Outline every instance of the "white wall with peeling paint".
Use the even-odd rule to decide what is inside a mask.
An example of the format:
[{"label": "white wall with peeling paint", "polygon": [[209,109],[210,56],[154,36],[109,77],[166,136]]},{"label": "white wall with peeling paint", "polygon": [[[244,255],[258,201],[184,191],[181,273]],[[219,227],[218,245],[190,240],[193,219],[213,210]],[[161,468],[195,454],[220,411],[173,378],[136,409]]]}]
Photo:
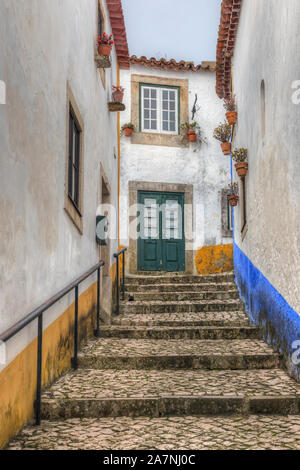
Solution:
[{"label": "white wall with peeling paint", "polygon": [[232,243],[232,238],[222,238],[221,219],[221,190],[226,189],[230,181],[230,159],[222,153],[219,143],[213,139],[212,135],[215,127],[225,119],[225,112],[215,92],[215,73],[210,71],[204,71],[195,72],[163,70],[155,68],[151,69],[137,65],[132,65],[130,70],[121,70],[121,84],[126,88],[124,101],[126,105],[126,111],[121,114],[121,125],[131,121],[131,74],[136,74],[170,78],[185,79],[189,80],[189,110],[190,120],[196,92],[197,92],[199,109],[194,119],[199,124],[203,131],[203,135],[207,138],[207,142],[202,145],[191,143],[188,148],[131,144],[131,139],[127,137],[121,137],[120,222],[121,240],[124,245],[128,247],[128,181],[138,181],[191,184],[194,188],[194,242],[190,249],[196,250],[201,247]]},{"label": "white wall with peeling paint", "polygon": [[[107,103],[111,98],[111,85],[116,83],[116,56],[114,50],[112,56],[113,67],[106,72],[106,90],[103,85],[94,61],[97,35],[97,0],[32,0],[28,1],[12,0],[0,0],[0,79],[6,83],[6,105],[0,105],[0,211],[1,215],[0,236],[0,333],[9,327],[99,261],[99,249],[95,241],[95,220],[97,207],[101,200],[100,187],[100,161],[103,166],[112,190],[112,202],[117,208],[117,161],[114,157],[114,150],[117,146],[117,115],[108,112]],[[67,82],[69,82],[84,122],[84,185],[83,208],[83,236],[79,233],[64,209],[65,166],[66,158],[66,124]],[[71,294],[45,316],[46,327],[74,301]],[[10,359],[29,342],[36,333],[35,324],[16,343],[10,354]],[[111,243],[111,265],[113,262],[112,254],[117,248],[117,239]],[[96,278],[92,278],[80,288],[80,292],[87,288]],[[116,223],[112,222],[112,230],[116,238]]]},{"label": "white wall with peeling paint", "polygon": [[[247,147],[249,152],[249,171],[246,179],[247,195],[247,209],[248,231],[243,241],[241,235],[241,220],[239,209],[235,209],[235,237],[237,244],[269,281],[281,294],[293,309],[300,313],[300,161],[299,157],[300,139],[299,127],[300,117],[300,104],[297,98],[299,94],[296,81],[300,79],[299,65],[300,61],[300,0],[277,1],[243,0],[239,27],[233,62],[233,79],[238,111],[238,122],[235,133],[234,143],[236,147]],[[265,118],[266,128],[264,138],[262,134],[261,99],[260,89],[262,79],[265,83]]]}]

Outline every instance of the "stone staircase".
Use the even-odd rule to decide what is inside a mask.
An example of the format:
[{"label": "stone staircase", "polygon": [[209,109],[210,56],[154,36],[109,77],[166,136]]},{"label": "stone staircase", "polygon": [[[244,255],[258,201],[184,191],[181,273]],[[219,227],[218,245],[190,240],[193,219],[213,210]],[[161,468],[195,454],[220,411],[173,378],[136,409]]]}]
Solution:
[{"label": "stone staircase", "polygon": [[[150,276],[132,276],[127,279],[126,299],[121,306],[121,315],[114,318],[112,325],[101,327],[101,338],[93,340],[83,348],[79,356],[79,371],[69,371],[42,395],[42,417],[60,428],[60,422],[67,423],[77,419],[86,420],[99,428],[106,418],[126,419],[157,418],[161,424],[164,419],[193,419],[198,416],[201,429],[201,419],[224,419],[234,415],[247,416],[260,414],[276,416],[300,414],[300,386],[280,368],[281,356],[262,341],[259,329],[250,325],[239,298],[233,273],[197,277],[181,275]],[[47,442],[41,445],[42,433],[36,430],[35,435],[40,437],[31,440],[30,448],[47,448]],[[17,441],[22,448],[29,445],[22,433]],[[66,428],[63,435],[67,435]]]}]

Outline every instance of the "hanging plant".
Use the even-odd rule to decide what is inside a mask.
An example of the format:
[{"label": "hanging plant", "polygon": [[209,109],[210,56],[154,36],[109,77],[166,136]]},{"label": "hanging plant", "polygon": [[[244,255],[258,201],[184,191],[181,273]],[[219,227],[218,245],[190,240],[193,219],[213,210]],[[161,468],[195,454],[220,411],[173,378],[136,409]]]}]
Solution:
[{"label": "hanging plant", "polygon": [[232,152],[232,157],[235,162],[235,166],[238,176],[242,178],[246,176],[248,169],[248,165],[247,161],[248,157],[248,150],[244,148],[238,148],[240,149],[235,149],[233,153]]},{"label": "hanging plant", "polygon": [[230,141],[231,133],[231,126],[224,121],[224,123],[220,123],[219,125],[214,131],[213,137],[217,140],[221,142],[221,147],[224,154],[225,155],[230,155],[231,151],[231,145]]},{"label": "hanging plant", "polygon": [[98,47],[98,52],[100,55],[104,55],[109,56],[111,52],[114,42],[112,38],[112,35],[108,36],[105,32],[102,34],[102,38],[99,34],[97,41]]},{"label": "hanging plant", "polygon": [[229,124],[232,125],[236,123],[237,121],[237,113],[236,108],[235,99],[236,98],[232,97],[229,99],[224,100],[224,105],[223,105],[226,111],[227,111],[226,116],[227,119]]},{"label": "hanging plant", "polygon": [[181,128],[183,132],[187,135],[189,141],[192,142],[196,142],[197,140],[196,129],[197,123],[195,122],[191,123],[187,122],[181,124]]},{"label": "hanging plant", "polygon": [[121,103],[123,102],[124,92],[125,89],[123,87],[119,86],[112,86],[113,91],[112,95],[114,103],[115,102]]},{"label": "hanging plant", "polygon": [[230,206],[235,207],[236,207],[239,200],[238,189],[238,184],[236,183],[231,183],[230,185],[229,183],[230,194],[227,196]]},{"label": "hanging plant", "polygon": [[121,128],[121,135],[123,135],[127,137],[131,136],[134,130],[134,125],[131,123],[125,123]]}]

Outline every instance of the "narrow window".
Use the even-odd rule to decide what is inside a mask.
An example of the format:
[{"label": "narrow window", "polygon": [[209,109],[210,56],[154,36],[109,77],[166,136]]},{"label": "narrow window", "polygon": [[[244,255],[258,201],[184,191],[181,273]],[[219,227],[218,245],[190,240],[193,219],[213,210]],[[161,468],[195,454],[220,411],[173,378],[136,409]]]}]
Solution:
[{"label": "narrow window", "polygon": [[229,193],[230,195],[230,190],[226,189],[222,190],[221,200],[221,204],[222,224],[222,236],[226,238],[232,238],[233,236],[233,228],[232,209],[229,203],[228,198]]},{"label": "narrow window", "polygon": [[81,131],[79,126],[76,120],[73,110],[70,105],[69,120],[69,154],[68,177],[68,195],[71,200],[79,213],[79,196],[80,184],[79,186],[80,178],[80,149]]},{"label": "narrow window", "polygon": [[178,134],[179,116],[179,87],[160,87],[141,85],[141,131],[146,132],[173,134]]},{"label": "narrow window", "polygon": [[232,210],[232,207],[231,207],[229,202],[227,198],[227,227],[228,231],[232,231],[233,229]]},{"label": "narrow window", "polygon": [[265,84],[264,80],[262,80],[261,85],[261,129],[262,139],[264,139],[265,135],[266,122],[265,107]]},{"label": "narrow window", "polygon": [[242,195],[241,208],[241,223],[242,221],[241,227],[242,227],[241,231],[243,232],[247,224],[247,214],[246,195],[246,181],[244,176],[242,179],[241,177],[241,186],[242,192],[241,190]]}]

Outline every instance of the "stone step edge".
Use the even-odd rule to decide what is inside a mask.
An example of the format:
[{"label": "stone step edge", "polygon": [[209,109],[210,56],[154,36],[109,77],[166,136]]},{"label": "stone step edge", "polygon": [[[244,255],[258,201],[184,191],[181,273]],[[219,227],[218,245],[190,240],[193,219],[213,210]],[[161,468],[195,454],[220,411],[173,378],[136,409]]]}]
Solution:
[{"label": "stone step edge", "polygon": [[193,326],[189,327],[185,326],[181,327],[152,327],[134,326],[130,327],[113,325],[111,327],[101,328],[99,338],[114,338],[118,337],[127,338],[141,338],[163,339],[165,335],[170,338],[173,336],[181,337],[182,339],[192,337],[195,339],[252,339],[262,339],[262,334],[260,328],[248,326],[229,327],[223,326],[219,327],[209,326]]},{"label": "stone step edge", "polygon": [[154,417],[169,416],[194,416],[240,414],[244,415],[255,414],[294,415],[300,414],[300,397],[290,396],[261,396],[259,395],[250,397],[224,396],[194,396],[173,396],[155,397],[147,396],[143,397],[105,398],[94,398],[46,399],[42,400],[42,418],[51,420],[86,417],[86,418],[131,416],[129,417],[148,416]]},{"label": "stone step edge", "polygon": [[206,354],[193,355],[189,354],[173,355],[133,355],[115,356],[104,355],[100,353],[78,355],[79,367],[83,368],[103,370],[111,369],[134,370],[152,369],[153,370],[175,369],[204,370],[223,370],[272,369],[280,367],[282,360],[282,356],[276,353],[266,353],[246,355],[244,354],[220,354],[216,355]]}]

